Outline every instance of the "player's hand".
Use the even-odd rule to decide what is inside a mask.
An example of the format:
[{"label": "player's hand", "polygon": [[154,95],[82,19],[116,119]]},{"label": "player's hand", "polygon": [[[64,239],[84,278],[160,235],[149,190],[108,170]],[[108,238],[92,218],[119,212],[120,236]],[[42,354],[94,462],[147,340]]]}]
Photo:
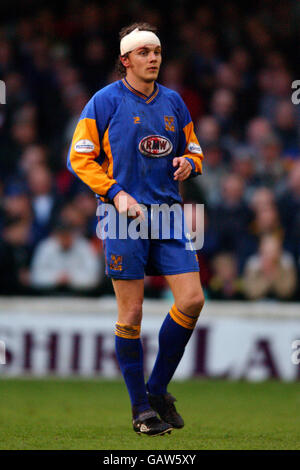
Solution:
[{"label": "player's hand", "polygon": [[178,166],[177,170],[174,173],[174,180],[183,181],[187,179],[190,175],[192,170],[192,166],[188,160],[183,156],[181,157],[175,157],[173,160],[173,165],[174,167]]},{"label": "player's hand", "polygon": [[145,220],[145,217],[144,212],[142,208],[139,204],[134,198],[124,191],[119,191],[113,199],[116,208],[120,214],[125,214],[127,213],[129,217],[136,218],[140,216],[142,220]]}]

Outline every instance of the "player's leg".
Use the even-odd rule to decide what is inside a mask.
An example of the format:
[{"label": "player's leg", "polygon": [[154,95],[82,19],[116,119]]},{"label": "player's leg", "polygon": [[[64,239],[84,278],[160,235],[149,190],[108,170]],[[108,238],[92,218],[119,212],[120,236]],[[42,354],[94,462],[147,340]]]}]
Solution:
[{"label": "player's leg", "polygon": [[[143,368],[143,352],[140,337],[140,328],[142,317],[142,306],[144,294],[144,270],[148,255],[149,243],[147,239],[118,238],[108,235],[103,242],[105,257],[106,273],[112,280],[118,306],[118,317],[115,330],[115,345],[117,358],[127,387],[132,405],[133,419],[133,427],[136,432],[152,435],[161,434],[170,431],[170,426],[160,420],[150,406],[146,393]],[[116,228],[118,232],[122,215],[116,213]],[[109,226],[114,226],[115,221],[110,219],[114,214],[110,210],[109,215]],[[129,219],[124,222],[129,224]]]},{"label": "player's leg", "polygon": [[198,318],[203,307],[205,300],[200,278],[199,272],[189,272],[178,274],[165,276],[166,279],[172,291],[177,308],[184,312],[188,315]]},{"label": "player's leg", "polygon": [[204,297],[199,274],[198,272],[185,273],[165,276],[174,296],[175,302],[166,317],[162,325],[159,335],[159,350],[155,364],[147,385],[150,404],[160,415],[162,419],[166,420],[175,427],[181,428],[184,424],[182,418],[178,414],[174,406],[174,397],[167,393],[167,387],[184,353],[185,347],[189,340],[195,326],[204,303]]},{"label": "player's leg", "polygon": [[115,292],[118,306],[118,318],[115,331],[115,344],[117,357],[128,391],[132,405],[133,423],[134,430],[139,433],[143,433],[151,435],[163,434],[170,431],[171,427],[159,420],[151,408],[148,399],[144,380],[143,361],[143,351],[140,336],[140,328],[142,317],[142,307],[144,291],[144,283],[143,279],[135,280],[129,280],[115,279],[112,281]]},{"label": "player's leg", "polygon": [[150,408],[145,389],[143,367],[143,354],[140,336],[140,328],[142,317],[142,307],[144,291],[144,283],[143,279],[137,280],[119,280],[112,280],[118,307],[118,318],[115,327],[115,342],[117,358],[129,392],[134,417],[141,412]]}]

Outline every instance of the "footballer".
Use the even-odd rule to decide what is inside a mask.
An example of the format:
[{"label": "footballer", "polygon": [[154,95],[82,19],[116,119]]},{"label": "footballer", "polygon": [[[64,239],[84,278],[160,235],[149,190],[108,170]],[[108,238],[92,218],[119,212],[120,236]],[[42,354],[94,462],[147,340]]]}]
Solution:
[{"label": "footballer", "polygon": [[[151,226],[151,213],[142,209],[155,205],[182,203],[178,183],[201,174],[203,154],[195,133],[189,111],[178,93],[157,83],[162,57],[161,43],[155,28],[145,23],[135,23],[121,30],[119,68],[122,78],[98,91],[85,106],[74,133],[68,157],[68,168],[93,190],[100,204],[110,204],[116,209],[118,218],[127,213],[133,217],[148,218]],[[182,428],[185,422],[174,406],[175,399],[168,391],[168,386],[179,363],[193,331],[204,303],[196,251],[186,249],[187,238],[185,232],[180,239],[171,234],[168,240],[161,237],[141,239],[107,237],[103,242],[106,265],[106,273],[112,280],[118,307],[118,315],[115,327],[115,345],[117,358],[127,387],[131,403],[133,428],[136,433],[154,436],[168,433],[175,428]],[[147,382],[144,377],[142,344],[140,337],[145,275],[164,275],[174,297],[174,303],[167,314],[159,332],[159,349],[153,369]]]}]

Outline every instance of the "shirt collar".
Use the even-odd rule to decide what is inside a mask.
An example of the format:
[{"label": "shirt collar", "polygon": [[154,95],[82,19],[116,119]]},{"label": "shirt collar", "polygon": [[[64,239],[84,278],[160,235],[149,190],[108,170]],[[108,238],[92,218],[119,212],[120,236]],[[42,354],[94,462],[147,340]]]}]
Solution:
[{"label": "shirt collar", "polygon": [[159,91],[159,87],[157,83],[155,82],[154,90],[150,96],[148,96],[144,94],[132,87],[126,79],[127,78],[123,78],[122,81],[123,84],[129,91],[143,99],[146,103],[147,104],[148,104],[153,101],[153,100],[157,95]]}]

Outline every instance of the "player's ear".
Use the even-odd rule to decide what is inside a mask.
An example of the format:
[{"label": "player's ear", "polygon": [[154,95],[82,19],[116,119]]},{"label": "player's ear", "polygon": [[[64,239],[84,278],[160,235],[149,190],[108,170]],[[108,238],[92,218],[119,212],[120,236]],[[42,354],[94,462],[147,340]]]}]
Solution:
[{"label": "player's ear", "polygon": [[130,62],[128,54],[124,54],[126,55],[120,56],[120,60],[123,66],[127,68],[128,67]]}]

